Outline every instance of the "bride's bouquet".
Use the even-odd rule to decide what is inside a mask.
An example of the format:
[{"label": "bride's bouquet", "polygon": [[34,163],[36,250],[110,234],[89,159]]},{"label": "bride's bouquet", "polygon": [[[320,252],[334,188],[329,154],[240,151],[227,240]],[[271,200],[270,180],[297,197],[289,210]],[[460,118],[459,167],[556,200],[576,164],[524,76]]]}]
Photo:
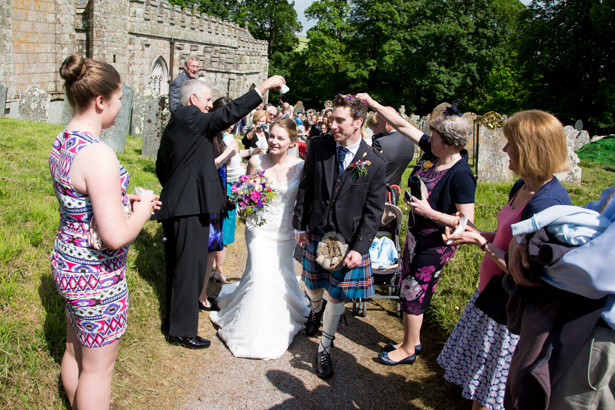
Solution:
[{"label": "bride's bouquet", "polygon": [[229,197],[229,201],[235,203],[239,218],[245,222],[249,220],[257,225],[261,226],[266,222],[262,215],[264,207],[270,203],[276,195],[275,191],[271,188],[268,178],[264,175],[264,171],[260,171],[253,175],[244,175],[240,177],[240,181],[233,183]]}]

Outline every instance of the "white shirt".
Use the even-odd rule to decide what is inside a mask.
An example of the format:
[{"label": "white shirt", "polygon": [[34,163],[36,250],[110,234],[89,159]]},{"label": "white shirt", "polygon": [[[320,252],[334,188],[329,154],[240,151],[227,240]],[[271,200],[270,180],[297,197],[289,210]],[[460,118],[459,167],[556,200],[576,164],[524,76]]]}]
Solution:
[{"label": "white shirt", "polygon": [[[349,150],[346,153],[346,155],[343,163],[344,169],[345,170],[352,162],[357,153],[361,143],[361,139],[357,143],[350,146],[344,147]],[[337,147],[343,146],[338,142],[336,142],[336,156],[337,154]]]},{"label": "white shirt", "polygon": [[[234,182],[238,181],[240,176],[245,174],[246,171],[242,165],[241,167],[241,156],[237,152],[231,159],[227,166],[227,182]],[[229,134],[225,134],[223,137],[223,141],[228,147],[234,139],[233,135]]]}]

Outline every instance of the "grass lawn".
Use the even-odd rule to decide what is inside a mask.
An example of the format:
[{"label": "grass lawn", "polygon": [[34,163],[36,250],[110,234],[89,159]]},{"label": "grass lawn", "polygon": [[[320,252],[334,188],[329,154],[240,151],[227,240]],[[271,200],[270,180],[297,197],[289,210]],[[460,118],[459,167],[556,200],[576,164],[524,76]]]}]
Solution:
[{"label": "grass lawn", "polygon": [[[64,409],[68,407],[59,377],[60,364],[64,348],[66,329],[63,301],[57,293],[51,275],[49,259],[58,224],[58,203],[53,191],[47,161],[51,145],[61,126],[0,118],[0,408]],[[172,381],[175,374],[186,373],[181,367],[193,358],[180,349],[167,348],[159,331],[161,304],[164,299],[165,279],[161,227],[150,221],[131,247],[128,260],[128,283],[130,290],[130,325],[122,341],[115,369],[112,391],[112,408],[152,408],[146,397],[164,397],[153,408],[168,408],[178,404],[174,399],[183,387]],[[428,327],[440,335],[439,339],[443,344],[475,288],[482,254],[478,249],[462,247],[442,275],[438,292],[426,317]],[[141,157],[141,139],[128,137],[124,154],[117,157],[130,173],[130,193],[138,186],[160,192],[161,188],[154,173],[154,160]],[[582,161],[583,185],[567,187],[574,203],[580,205],[597,198],[603,187],[615,185],[615,167]],[[505,204],[510,184],[478,184],[476,222],[481,229],[494,229],[497,211]]]}]

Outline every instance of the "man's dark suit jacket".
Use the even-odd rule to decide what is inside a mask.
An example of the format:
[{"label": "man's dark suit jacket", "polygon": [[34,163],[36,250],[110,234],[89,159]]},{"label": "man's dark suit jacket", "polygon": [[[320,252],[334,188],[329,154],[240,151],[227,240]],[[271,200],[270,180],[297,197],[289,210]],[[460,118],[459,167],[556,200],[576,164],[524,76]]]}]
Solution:
[{"label": "man's dark suit jacket", "polygon": [[226,208],[226,190],[223,186],[215,165],[214,149],[212,140],[215,135],[239,120],[263,101],[256,91],[252,90],[212,113],[203,113],[197,106],[181,106],[174,112],[162,135],[156,165],[156,173],[163,188],[160,199],[162,203],[161,209],[156,212],[152,220],[162,220],[176,217],[223,212]]},{"label": "man's dark suit jacket", "polygon": [[403,174],[413,157],[414,151],[414,144],[398,132],[394,130],[387,134],[373,140],[372,145],[375,149],[380,151],[388,158],[388,162],[386,174],[386,184],[401,186],[401,181]]},{"label": "man's dark suit jacket", "polygon": [[326,222],[327,212],[333,211],[337,225],[335,230],[344,237],[351,249],[363,254],[367,253],[380,225],[386,194],[385,178],[386,160],[363,140],[352,162],[360,160],[372,162],[367,167],[367,176],[356,176],[350,165],[341,175],[337,176],[336,143],[331,134],[321,136],[311,138],[311,147],[306,158],[294,211],[293,226],[296,230],[307,231],[316,229]]}]

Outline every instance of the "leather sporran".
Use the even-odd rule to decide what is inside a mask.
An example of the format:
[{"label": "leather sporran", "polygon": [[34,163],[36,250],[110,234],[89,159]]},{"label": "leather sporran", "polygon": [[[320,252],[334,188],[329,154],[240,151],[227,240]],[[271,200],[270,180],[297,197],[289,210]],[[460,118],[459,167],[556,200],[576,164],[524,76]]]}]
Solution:
[{"label": "leather sporran", "polygon": [[317,257],[316,262],[324,268],[330,271],[338,270],[343,266],[344,260],[348,251],[348,244],[346,244],[342,235],[334,232],[327,232],[318,244],[317,251]]}]

